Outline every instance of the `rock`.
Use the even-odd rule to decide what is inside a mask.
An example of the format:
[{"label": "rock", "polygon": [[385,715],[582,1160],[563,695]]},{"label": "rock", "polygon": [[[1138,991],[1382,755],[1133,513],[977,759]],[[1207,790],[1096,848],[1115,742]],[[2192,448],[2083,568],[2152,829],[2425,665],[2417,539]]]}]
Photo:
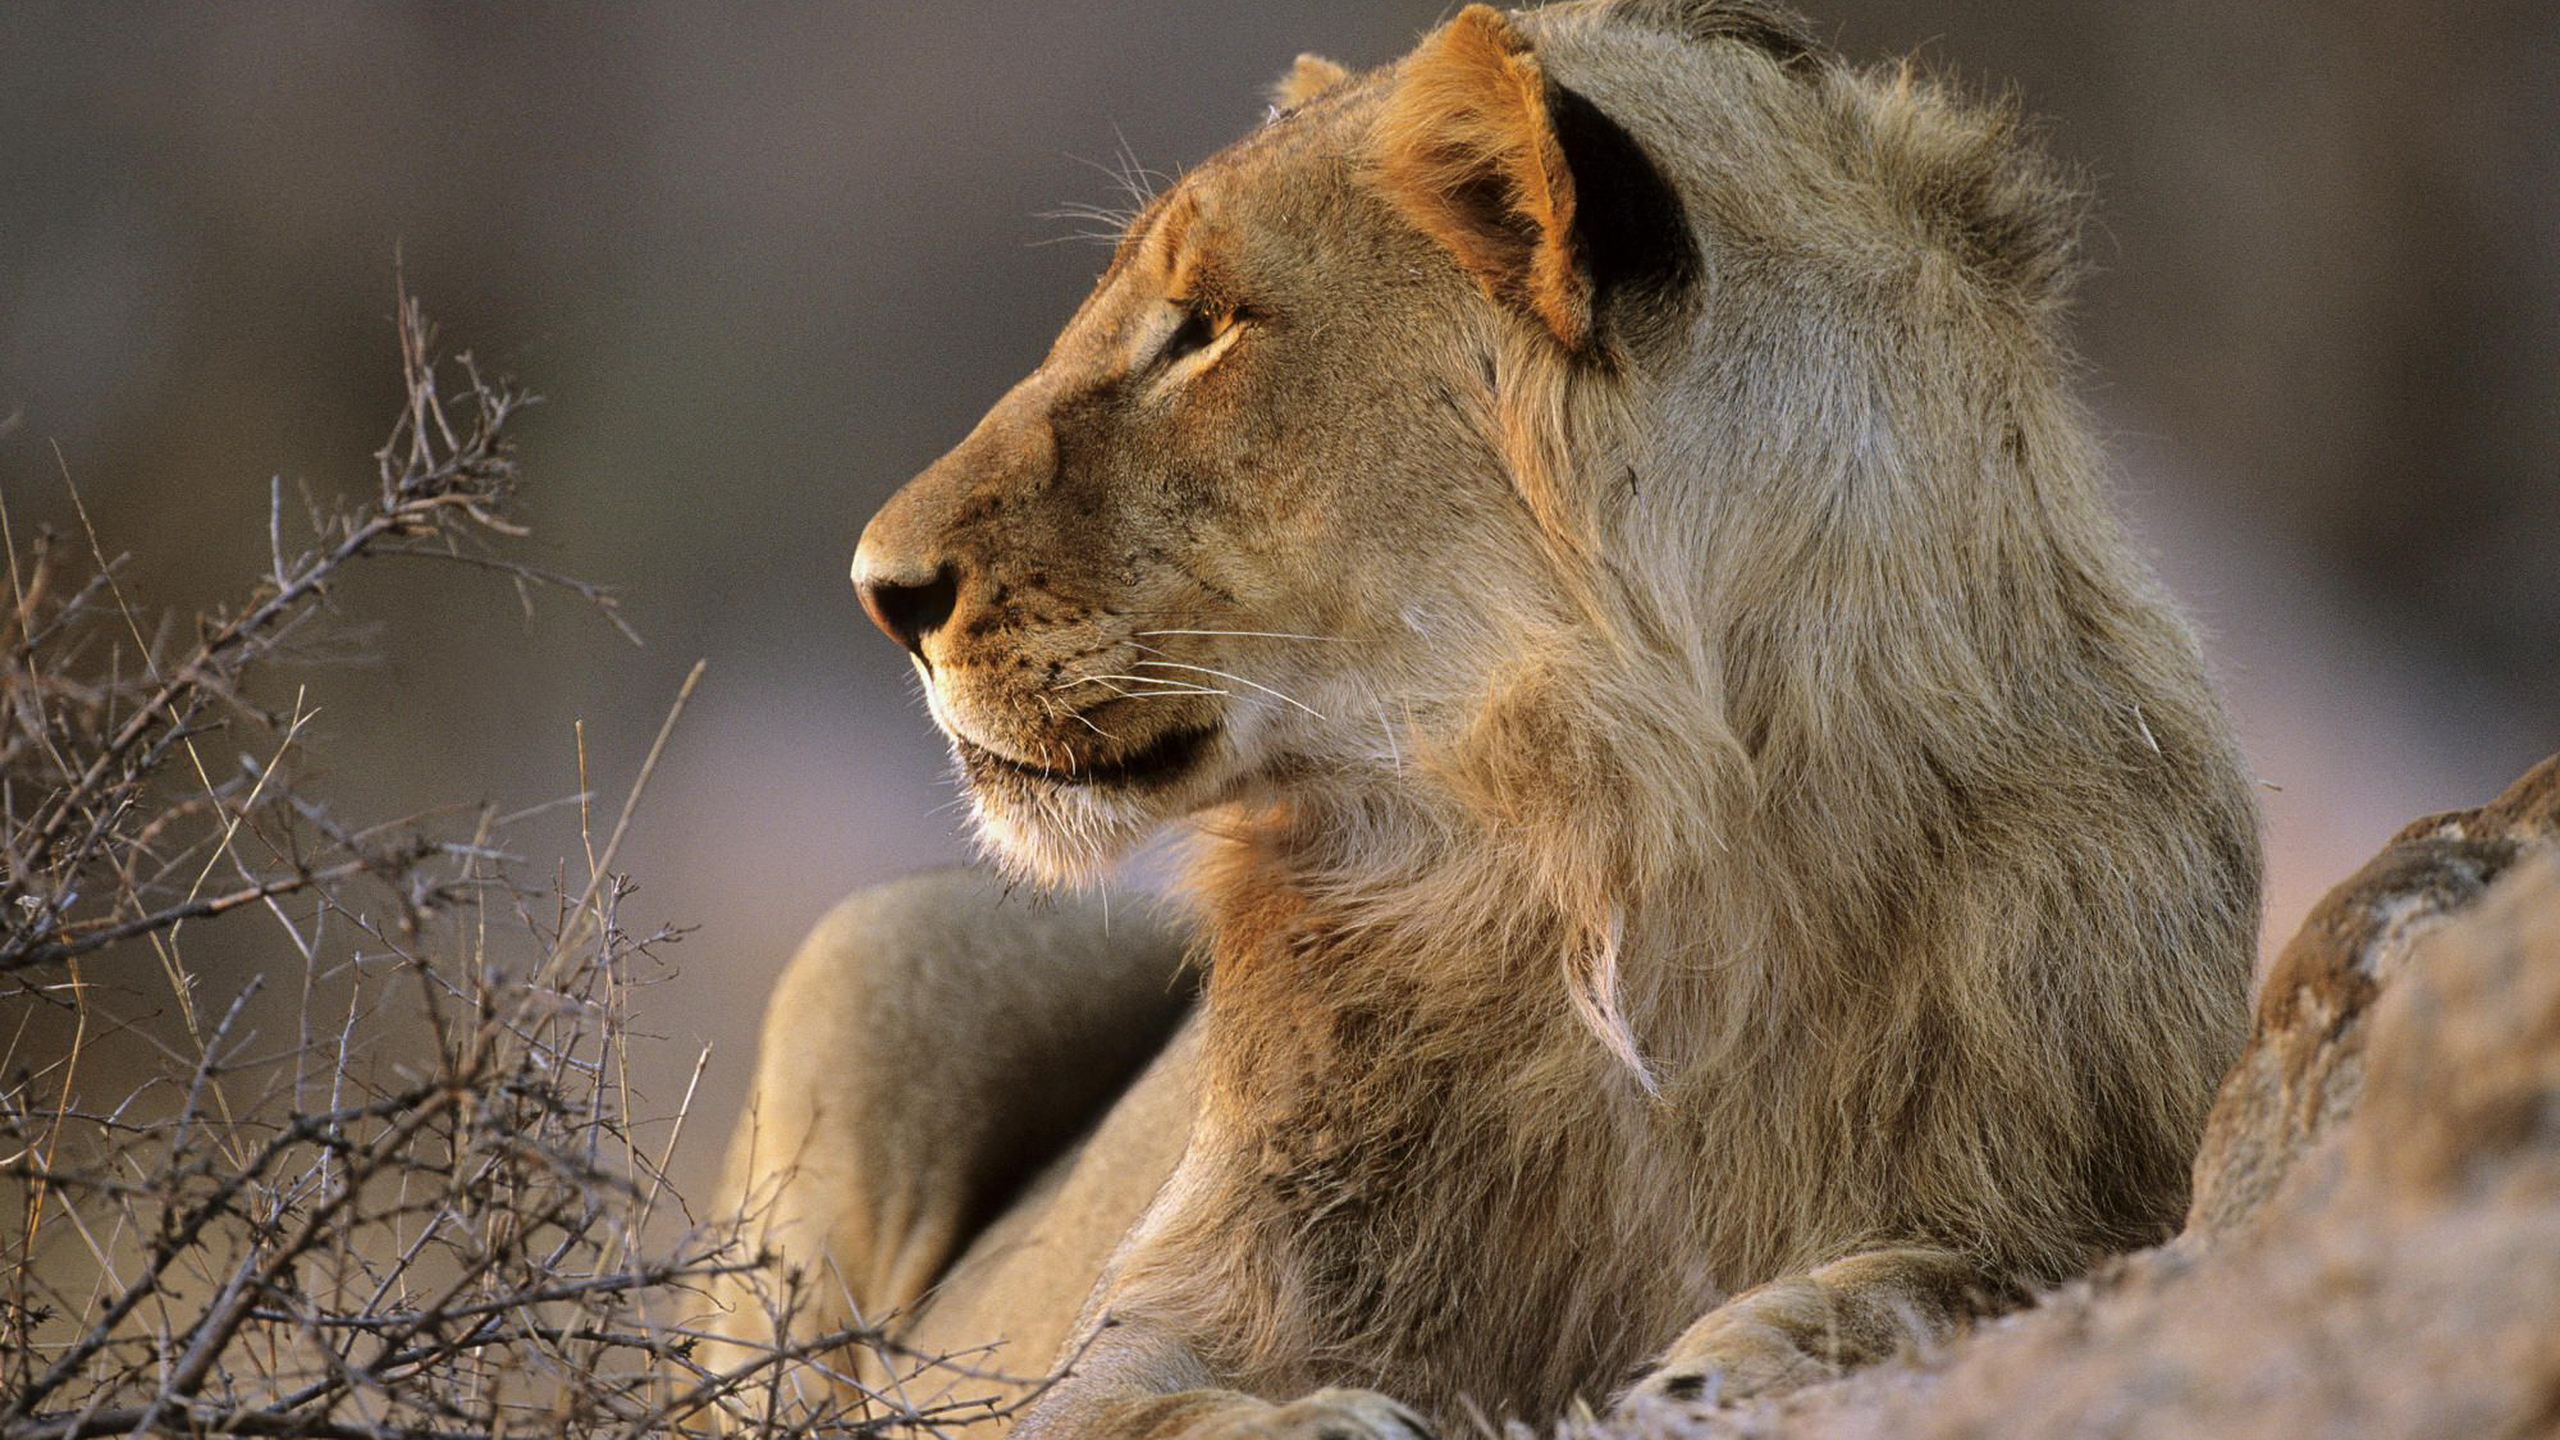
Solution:
[{"label": "rock", "polygon": [[2183,1245],[2245,1225],[2272,1189],[2353,1106],[2363,1085],[2369,1027],[2378,993],[2404,968],[2413,948],[2451,918],[2472,906],[2526,854],[2560,846],[2560,756],[2535,768],[2488,807],[2425,818],[2404,828],[2377,857],[2318,904],[2263,980],[2251,1045],[2220,1091],[2196,1168],[2196,1192]]},{"label": "rock", "polygon": [[2223,1085],[2199,1155],[2190,1221],[2179,1237],[1936,1349],[1767,1405],[1702,1416],[1659,1409],[1609,1428],[1612,1435],[1847,1440],[1852,1437],[2426,1437],[2560,1434],[2560,758],[2555,756],[2486,807],[2417,821],[2318,906],[2266,975],[2250,1046]]}]

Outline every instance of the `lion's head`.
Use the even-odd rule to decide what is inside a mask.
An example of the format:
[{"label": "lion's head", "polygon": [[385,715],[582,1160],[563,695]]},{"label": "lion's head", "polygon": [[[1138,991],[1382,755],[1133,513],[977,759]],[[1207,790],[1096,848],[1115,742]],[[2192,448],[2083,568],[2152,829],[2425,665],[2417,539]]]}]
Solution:
[{"label": "lion's head", "polygon": [[[856,571],[868,607],[911,650],[967,775],[984,829],[1006,856],[1052,878],[1087,872],[1165,819],[1287,777],[1396,764],[1400,733],[1480,683],[1483,664],[1568,609],[1503,455],[1495,354],[1545,302],[1566,329],[1545,344],[1598,354],[1587,274],[1561,258],[1572,217],[1571,181],[1555,155],[1546,253],[1513,239],[1512,200],[1472,177],[1481,214],[1444,204],[1428,216],[1390,138],[1408,99],[1391,73],[1350,81],[1310,63],[1292,79],[1313,93],[1158,196],[1129,227],[1107,272],[1038,369],[997,404],[968,439],[894,498],[866,530]],[[1536,80],[1535,60],[1501,49],[1513,32],[1484,11],[1458,31],[1491,85]],[[1471,272],[1450,246],[1464,224],[1506,249]],[[1509,121],[1544,126],[1545,108],[1525,105]]]},{"label": "lion's head", "polygon": [[[869,524],[854,566],[866,607],[912,651],[993,847],[1038,876],[1085,877],[1170,818],[1207,809],[1293,831],[1299,873],[1426,876],[1444,912],[1477,904],[1425,850],[1495,857],[1466,874],[1535,890],[1566,923],[1585,1017],[1624,1040],[1608,999],[1622,932],[1668,889],[1723,892],[1729,946],[1881,947],[1943,868],[2045,843],[2059,862],[2117,866],[2207,834],[2215,938],[2248,909],[2254,855],[2247,801],[2193,643],[2106,516],[2055,332],[2079,208],[2009,121],[1910,73],[1842,66],[1752,0],[1588,0],[1510,16],[1472,5],[1396,64],[1359,77],[1302,61],[1271,120],[1149,203],[1045,361]],[[1752,878],[1698,878],[1698,856],[1748,855]]]},{"label": "lion's head", "polygon": [[[1165,819],[1276,780],[1401,765],[1485,685],[1487,671],[1592,618],[1586,570],[1595,496],[1561,493],[1583,475],[1522,474],[1566,457],[1516,453],[1567,418],[1553,409],[1579,373],[1618,404],[1635,397],[1675,351],[1702,267],[1676,197],[1639,145],[1580,94],[1553,85],[1519,29],[1478,7],[1399,67],[1356,79],[1309,59],[1282,86],[1286,110],[1153,200],[1129,227],[1107,272],[1045,359],[956,449],[900,492],[867,528],[855,570],[868,609],[915,654],[935,715],[954,742],[987,832],[1006,856],[1052,878],[1085,873]],[[1784,88],[1783,57],[1758,58],[1759,82]]]}]

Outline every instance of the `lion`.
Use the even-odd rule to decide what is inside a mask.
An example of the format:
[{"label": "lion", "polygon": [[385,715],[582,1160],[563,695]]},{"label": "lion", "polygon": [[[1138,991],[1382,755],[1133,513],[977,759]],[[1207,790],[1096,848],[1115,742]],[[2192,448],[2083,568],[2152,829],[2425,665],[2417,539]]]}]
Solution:
[{"label": "lion", "polygon": [[[868,523],[852,568],[863,606],[911,656],[999,873],[936,874],[856,897],[818,929],[776,995],[725,1201],[804,1276],[824,1321],[880,1323],[912,1353],[970,1352],[979,1371],[1062,1376],[985,1413],[1025,1436],[1395,1440],[1481,1417],[1544,1426],[1591,1404],[1717,1405],[1820,1381],[2026,1297],[2174,1228],[2206,1105],[2241,1041],[2260,873],[2254,799],[2193,634],[2111,517],[2061,331],[2081,204],[2012,118],[1901,67],[1851,67],[1759,0],[1591,0],[1508,14],[1471,5],[1374,73],[1302,57],[1261,127],[1151,199],[1042,363]],[[1172,918],[1099,889],[1114,863],[1169,826],[1185,837]],[[1025,878],[1060,892],[1047,905],[1003,896]]]}]

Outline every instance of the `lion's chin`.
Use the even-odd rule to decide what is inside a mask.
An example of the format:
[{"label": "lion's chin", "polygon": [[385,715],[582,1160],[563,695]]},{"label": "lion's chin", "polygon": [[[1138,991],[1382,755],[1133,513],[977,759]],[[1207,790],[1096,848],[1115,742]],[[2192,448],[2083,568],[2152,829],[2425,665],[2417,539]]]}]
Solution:
[{"label": "lion's chin", "polygon": [[1055,813],[1064,807],[1048,807],[1052,813],[1032,814],[1010,802],[992,800],[973,791],[972,804],[979,843],[987,859],[1006,876],[1044,887],[1080,888],[1100,883],[1124,857],[1138,848],[1164,821],[1163,817],[1105,813],[1073,815]]},{"label": "lion's chin", "polygon": [[1009,759],[955,734],[951,737],[960,775],[966,787],[980,844],[992,861],[1008,874],[1050,887],[1094,884],[1171,820],[1197,807],[1214,788],[1223,746],[1216,726],[1168,733],[1122,760],[1077,771],[1032,765]]}]

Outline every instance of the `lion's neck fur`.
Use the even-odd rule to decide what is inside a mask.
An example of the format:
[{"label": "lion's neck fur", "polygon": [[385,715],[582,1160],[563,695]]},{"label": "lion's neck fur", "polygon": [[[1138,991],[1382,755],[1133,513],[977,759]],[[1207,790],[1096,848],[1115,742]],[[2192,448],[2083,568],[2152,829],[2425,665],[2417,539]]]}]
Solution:
[{"label": "lion's neck fur", "polygon": [[[1220,1271],[1161,1277],[1160,1295],[1216,1321],[1193,1332],[1233,1338],[1218,1364],[1275,1395],[1316,1381],[1393,1383],[1424,1401],[1548,1415],[1603,1365],[1629,1365],[1717,1286],[1687,1203],[1661,1204],[1695,1167],[1686,1146],[1665,1154],[1661,1107],[1568,1003],[1557,958],[1577,941],[1573,918],[1517,899],[1523,876],[1459,863],[1475,846],[1383,798],[1360,817],[1275,811],[1243,819],[1211,843],[1193,878],[1203,891],[1213,955],[1204,1020],[1204,1107],[1195,1130],[1192,1216],[1204,1242],[1172,1249],[1221,1257]],[[1348,873],[1345,835],[1403,850],[1401,874]],[[1539,1313],[1551,1326],[1478,1325],[1469,1315]],[[1563,1233],[1610,1238],[1564,1256],[1553,1243]],[[1698,1257],[1666,1286],[1663,1255]],[[1628,1255],[1652,1256],[1646,1275],[1616,1273]],[[1453,1263],[1453,1248],[1474,1249],[1493,1265]]]},{"label": "lion's neck fur", "polygon": [[[1357,1368],[1416,1397],[1550,1414],[1591,1377],[1628,1365],[1720,1295],[1881,1241],[1947,1244],[2008,1273],[2059,1278],[2169,1225],[2203,1101],[2237,1037],[2255,864],[2248,804],[2191,645],[2098,509],[2075,414],[2059,402],[2025,406],[2006,435],[1943,444],[1974,471],[2045,457],[2039,473],[1988,476],[2003,496],[1929,515],[1832,516],[1830,534],[1761,499],[1691,521],[1709,592],[1638,591],[1584,570],[1611,643],[1533,645],[1502,665],[1436,748],[1413,735],[1395,767],[1307,783],[1210,821],[1190,878],[1208,926],[1205,1106],[1186,1177],[1201,1269],[1134,1282],[1234,1346],[1219,1363],[1280,1391]],[[1865,556],[1866,573],[1841,574],[1839,526],[1912,526],[1916,556]],[[1713,493],[1726,476],[1667,476],[1653,448],[1636,491]],[[1559,1318],[1555,1327],[1461,1326],[1474,1302]],[[1431,1154],[1430,1184],[1402,1168]]]}]

